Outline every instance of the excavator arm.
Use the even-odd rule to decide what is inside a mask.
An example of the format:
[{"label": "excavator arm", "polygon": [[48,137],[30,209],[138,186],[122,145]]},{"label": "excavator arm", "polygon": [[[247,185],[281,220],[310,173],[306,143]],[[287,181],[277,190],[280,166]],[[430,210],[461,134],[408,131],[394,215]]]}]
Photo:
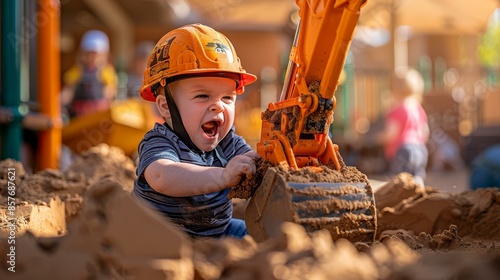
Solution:
[{"label": "excavator arm", "polygon": [[338,146],[332,143],[328,134],[330,125],[333,121],[333,113],[336,103],[334,95],[359,15],[360,9],[367,2],[363,0],[297,0],[301,20],[298,26],[291,52],[283,89],[279,101],[269,104],[262,116],[262,129],[261,140],[257,145],[257,152],[274,166],[268,168],[260,185],[253,194],[245,212],[245,220],[248,232],[259,242],[278,235],[280,226],[284,222],[292,222],[302,225],[309,232],[322,229],[328,230],[334,240],[344,238],[354,242],[373,242],[376,232],[376,211],[373,192],[367,177],[356,169],[345,165],[338,151]]},{"label": "excavator arm", "polygon": [[257,145],[257,150],[260,155],[275,165],[279,165],[287,169],[297,169],[301,167],[326,165],[331,166],[337,170],[341,168],[341,161],[337,145],[333,144],[328,135],[329,128],[333,120],[333,113],[336,103],[334,95],[358,19],[361,7],[365,4],[367,0],[339,0],[335,1],[321,0],[295,0],[299,8],[300,22],[298,26],[291,51],[283,89],[278,102],[269,104],[267,109],[262,115],[261,141]]}]

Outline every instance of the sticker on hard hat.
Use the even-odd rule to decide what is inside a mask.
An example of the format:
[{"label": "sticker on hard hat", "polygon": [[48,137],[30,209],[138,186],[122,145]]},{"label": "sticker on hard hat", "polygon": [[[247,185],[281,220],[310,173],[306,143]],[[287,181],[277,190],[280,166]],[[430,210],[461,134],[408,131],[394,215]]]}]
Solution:
[{"label": "sticker on hard hat", "polygon": [[166,44],[156,49],[155,54],[151,62],[150,63],[150,74],[153,75],[162,70],[171,68],[170,67],[170,60],[169,62],[170,57],[169,52],[171,44],[176,37],[174,37],[169,40],[168,40]]},{"label": "sticker on hard hat", "polygon": [[[206,44],[207,49],[213,51],[213,53],[215,53],[217,57],[212,59],[216,60],[216,58],[219,58],[220,54],[224,54],[226,57],[229,63],[233,63],[234,59],[233,54],[230,48],[226,45],[220,42],[211,42]],[[208,55],[212,52],[207,52]]]}]

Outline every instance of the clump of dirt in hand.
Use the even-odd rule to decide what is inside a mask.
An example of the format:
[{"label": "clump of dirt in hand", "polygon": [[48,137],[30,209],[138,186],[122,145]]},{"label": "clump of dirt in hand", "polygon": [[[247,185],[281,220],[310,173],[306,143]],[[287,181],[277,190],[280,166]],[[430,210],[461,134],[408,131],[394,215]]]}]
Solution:
[{"label": "clump of dirt in hand", "polygon": [[250,178],[245,177],[238,186],[234,187],[229,191],[228,196],[230,199],[235,198],[247,199],[251,197],[254,192],[261,184],[264,176],[268,168],[272,166],[270,162],[259,157],[253,159],[257,168],[256,173]]}]

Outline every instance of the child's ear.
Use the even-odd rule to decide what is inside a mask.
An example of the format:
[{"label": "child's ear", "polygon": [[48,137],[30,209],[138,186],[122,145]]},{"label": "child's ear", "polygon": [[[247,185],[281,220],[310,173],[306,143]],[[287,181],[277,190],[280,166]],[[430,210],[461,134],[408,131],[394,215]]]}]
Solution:
[{"label": "child's ear", "polygon": [[166,120],[170,119],[171,117],[170,111],[168,107],[168,104],[166,98],[163,94],[161,94],[156,97],[156,104],[159,112],[162,117]]}]

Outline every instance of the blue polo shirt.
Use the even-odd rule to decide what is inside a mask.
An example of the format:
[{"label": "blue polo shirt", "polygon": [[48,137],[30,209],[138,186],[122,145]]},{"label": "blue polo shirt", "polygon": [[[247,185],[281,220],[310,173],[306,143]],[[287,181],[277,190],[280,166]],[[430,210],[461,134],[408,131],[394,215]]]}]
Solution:
[{"label": "blue polo shirt", "polygon": [[[139,145],[139,162],[136,170],[137,178],[134,185],[133,194],[165,215],[173,222],[181,226],[184,231],[193,236],[212,237],[219,237],[225,230],[232,216],[232,202],[227,196],[229,189],[207,194],[187,197],[173,197],[157,192],[149,186],[143,175],[145,168],[154,161],[161,159],[168,159],[173,161],[194,164],[201,166],[224,166],[224,159],[220,159],[215,150],[208,152],[196,152],[189,149],[167,125],[157,123],[152,130],[146,133]],[[234,125],[226,136],[218,145],[224,157],[227,162],[237,155],[243,154],[253,150],[242,137],[235,134]],[[185,186],[177,186],[181,188]]]}]

